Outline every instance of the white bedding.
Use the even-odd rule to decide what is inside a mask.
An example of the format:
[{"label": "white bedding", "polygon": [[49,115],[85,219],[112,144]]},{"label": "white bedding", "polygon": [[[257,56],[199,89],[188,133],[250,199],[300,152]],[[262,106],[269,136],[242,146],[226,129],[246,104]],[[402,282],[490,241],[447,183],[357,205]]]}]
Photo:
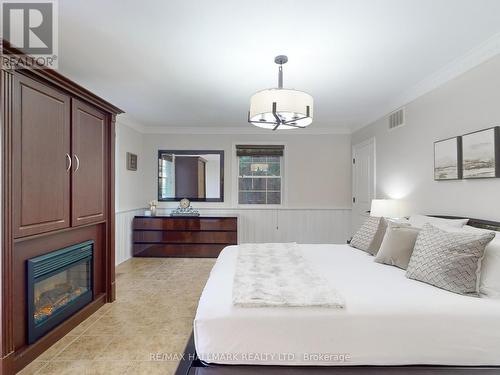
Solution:
[{"label": "white bedding", "polygon": [[330,281],[346,300],[346,309],[330,309],[322,307],[263,307],[255,308],[235,307],[232,303],[232,287],[238,246],[229,246],[220,254],[202,294],[194,323],[195,342],[198,355],[207,362],[225,364],[300,365],[394,365],[417,364],[466,365],[500,365],[500,300],[461,296],[406,278],[403,270],[374,262],[372,257],[347,245],[301,245],[304,258]]},{"label": "white bedding", "polygon": [[301,307],[310,306],[344,308],[344,302],[339,293],[330,284],[328,280],[316,272],[303,257],[300,247],[295,243],[267,243],[265,244],[244,244],[239,246],[233,282],[233,305],[243,307]]}]

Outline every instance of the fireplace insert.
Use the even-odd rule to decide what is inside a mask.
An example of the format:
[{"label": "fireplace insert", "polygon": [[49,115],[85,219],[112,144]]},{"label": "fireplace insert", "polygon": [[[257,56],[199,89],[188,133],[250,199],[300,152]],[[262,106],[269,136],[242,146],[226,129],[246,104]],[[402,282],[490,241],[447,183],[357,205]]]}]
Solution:
[{"label": "fireplace insert", "polygon": [[56,326],[78,311],[93,299],[92,277],[93,273],[93,253],[94,241],[87,241],[75,245],[51,252],[44,255],[29,259],[27,263],[28,327],[28,343],[32,343]]}]

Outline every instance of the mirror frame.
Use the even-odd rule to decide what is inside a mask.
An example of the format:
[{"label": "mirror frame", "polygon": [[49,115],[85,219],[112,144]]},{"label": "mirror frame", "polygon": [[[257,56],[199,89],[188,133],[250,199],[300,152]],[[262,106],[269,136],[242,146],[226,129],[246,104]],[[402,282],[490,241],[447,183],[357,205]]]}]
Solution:
[{"label": "mirror frame", "polygon": [[[157,190],[158,201],[165,202],[177,202],[185,198],[186,198],[193,202],[224,202],[224,154],[224,150],[158,150],[157,167]],[[160,198],[159,172],[158,161],[163,153],[169,153],[181,155],[206,154],[215,154],[220,156],[220,194],[219,198],[192,198],[187,197],[175,198],[177,197],[169,198]]]}]

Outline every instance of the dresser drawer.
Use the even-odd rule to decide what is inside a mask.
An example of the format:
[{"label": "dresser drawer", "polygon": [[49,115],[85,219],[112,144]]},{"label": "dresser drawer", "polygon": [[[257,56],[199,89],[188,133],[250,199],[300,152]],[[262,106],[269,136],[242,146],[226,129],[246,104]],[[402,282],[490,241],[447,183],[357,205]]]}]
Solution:
[{"label": "dresser drawer", "polygon": [[217,231],[237,231],[237,218],[186,218],[164,217],[152,217],[150,218],[138,218],[134,219],[134,229],[151,230],[189,230],[208,231],[212,230]]},{"label": "dresser drawer", "polygon": [[134,242],[149,243],[204,243],[208,244],[213,243],[232,244],[237,242],[237,236],[236,232],[225,232],[209,231],[205,232],[187,231],[140,231],[134,230]]}]

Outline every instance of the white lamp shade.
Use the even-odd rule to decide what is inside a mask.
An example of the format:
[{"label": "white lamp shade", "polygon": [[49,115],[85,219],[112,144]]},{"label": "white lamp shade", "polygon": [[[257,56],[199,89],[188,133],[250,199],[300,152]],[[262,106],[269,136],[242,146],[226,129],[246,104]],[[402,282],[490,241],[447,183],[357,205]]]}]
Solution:
[{"label": "white lamp shade", "polygon": [[[273,114],[273,104],[275,101],[277,114],[284,122],[293,121],[291,124],[301,127],[305,127],[312,123],[313,117],[313,99],[311,95],[301,91],[289,89],[268,89],[257,92],[250,98],[250,121],[255,125],[263,128],[270,129],[274,129],[276,120]],[[296,129],[297,127],[281,124],[278,129]],[[307,114],[307,107],[309,107],[309,117]]]},{"label": "white lamp shade", "polygon": [[371,208],[370,215],[375,217],[398,218],[402,217],[402,206],[400,201],[391,199],[373,199],[371,204]]}]

